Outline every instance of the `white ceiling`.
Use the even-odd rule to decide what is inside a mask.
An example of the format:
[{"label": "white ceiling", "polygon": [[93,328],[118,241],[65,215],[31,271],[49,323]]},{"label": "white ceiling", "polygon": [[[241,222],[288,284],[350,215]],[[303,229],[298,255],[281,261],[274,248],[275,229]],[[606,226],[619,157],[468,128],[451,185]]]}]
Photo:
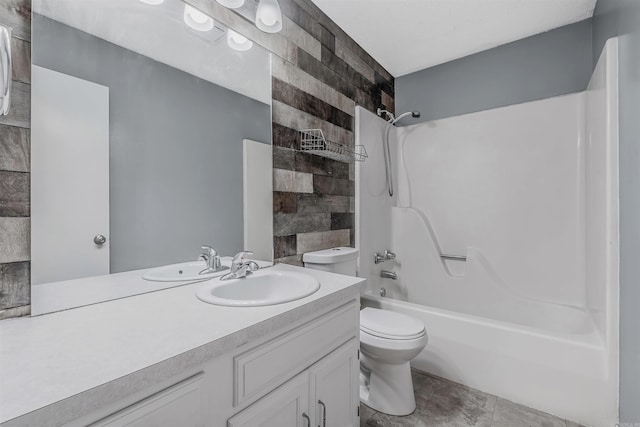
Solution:
[{"label": "white ceiling", "polygon": [[311,0],[395,77],[400,76],[546,31],[591,17],[597,0]]}]

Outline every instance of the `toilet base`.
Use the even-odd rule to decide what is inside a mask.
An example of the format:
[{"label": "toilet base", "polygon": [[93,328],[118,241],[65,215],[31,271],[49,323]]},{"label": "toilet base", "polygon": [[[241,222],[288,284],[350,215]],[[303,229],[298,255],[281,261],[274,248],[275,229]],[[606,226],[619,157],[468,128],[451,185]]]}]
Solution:
[{"label": "toilet base", "polygon": [[408,415],[414,412],[416,406],[409,361],[398,364],[390,364],[370,357],[361,352],[360,393],[360,401],[376,411],[391,415],[398,416]]}]

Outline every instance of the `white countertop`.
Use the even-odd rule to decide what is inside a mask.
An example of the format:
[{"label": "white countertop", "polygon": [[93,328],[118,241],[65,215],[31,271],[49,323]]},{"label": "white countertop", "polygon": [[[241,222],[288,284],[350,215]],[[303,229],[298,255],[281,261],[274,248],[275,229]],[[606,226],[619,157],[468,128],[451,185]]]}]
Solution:
[{"label": "white countertop", "polygon": [[[92,304],[118,299],[193,283],[202,281],[198,280],[176,282],[167,282],[149,281],[142,278],[143,274],[149,271],[155,270],[155,268],[143,269],[63,281],[32,285],[31,290],[31,316],[55,312]],[[221,257],[222,265],[229,267],[231,263],[232,257]],[[272,262],[257,261],[261,267],[271,266]],[[229,271],[221,271],[219,275],[224,274]],[[183,265],[183,263],[173,265]],[[203,269],[205,264],[203,260]]]},{"label": "white countertop", "polygon": [[135,373],[142,375],[146,369],[158,363],[170,361],[177,370],[176,364],[207,360],[234,348],[252,338],[260,336],[303,317],[348,295],[355,296],[363,279],[281,264],[270,268],[281,270],[301,271],[317,278],[322,285],[317,292],[303,299],[283,304],[261,307],[226,307],[210,305],[197,299],[194,293],[201,283],[196,283],[40,316],[0,321],[0,424],[92,389],[98,399],[102,385],[110,385],[103,393],[113,393],[119,381],[124,382]]}]

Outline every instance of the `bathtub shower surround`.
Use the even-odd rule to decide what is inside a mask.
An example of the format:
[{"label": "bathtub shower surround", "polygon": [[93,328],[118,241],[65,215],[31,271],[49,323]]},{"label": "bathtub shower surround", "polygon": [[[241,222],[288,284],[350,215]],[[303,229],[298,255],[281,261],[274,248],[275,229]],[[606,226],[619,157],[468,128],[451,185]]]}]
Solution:
[{"label": "bathtub shower surround", "polygon": [[[392,245],[403,262],[400,272],[413,279],[427,270],[434,286],[408,288],[406,297],[411,301],[495,319],[512,321],[524,325],[552,328],[578,329],[582,326],[580,316],[566,313],[569,307],[585,307],[586,294],[582,235],[584,231],[580,143],[584,94],[575,94],[435,121],[432,125],[402,128],[398,137],[401,141],[398,202],[392,210]],[[465,256],[467,260],[440,258],[441,254]],[[547,312],[545,316],[538,315],[543,305]]]},{"label": "bathtub shower surround", "polygon": [[[358,245],[361,255],[359,273],[369,278],[365,305],[395,310],[422,319],[429,329],[430,345],[414,360],[414,367],[537,409],[592,426],[611,426],[617,419],[618,322],[618,136],[617,39],[610,40],[585,92],[433,121],[397,129],[392,145],[399,194],[393,200],[384,192],[384,166],[381,154],[383,122],[366,111],[358,111],[359,142],[366,145],[370,160],[358,166]],[[372,254],[388,248],[398,254],[395,260],[375,265]],[[380,269],[396,271],[399,280],[381,279]],[[389,298],[379,298],[381,287]]]}]

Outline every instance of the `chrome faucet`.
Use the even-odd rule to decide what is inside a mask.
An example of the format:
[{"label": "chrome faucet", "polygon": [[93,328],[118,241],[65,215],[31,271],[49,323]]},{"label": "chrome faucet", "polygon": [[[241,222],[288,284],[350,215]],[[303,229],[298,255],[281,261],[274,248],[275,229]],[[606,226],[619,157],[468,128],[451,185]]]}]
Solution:
[{"label": "chrome faucet", "polygon": [[206,261],[207,267],[198,273],[200,274],[206,274],[215,272],[226,269],[226,267],[222,267],[220,257],[217,253],[216,250],[209,246],[202,246],[203,251],[200,255],[198,259]]},{"label": "chrome faucet", "polygon": [[238,253],[233,257],[231,267],[231,271],[220,278],[220,280],[227,280],[245,278],[249,274],[256,271],[260,268],[258,264],[254,261],[250,260],[245,260],[246,256],[254,254],[250,251],[244,251]]}]

